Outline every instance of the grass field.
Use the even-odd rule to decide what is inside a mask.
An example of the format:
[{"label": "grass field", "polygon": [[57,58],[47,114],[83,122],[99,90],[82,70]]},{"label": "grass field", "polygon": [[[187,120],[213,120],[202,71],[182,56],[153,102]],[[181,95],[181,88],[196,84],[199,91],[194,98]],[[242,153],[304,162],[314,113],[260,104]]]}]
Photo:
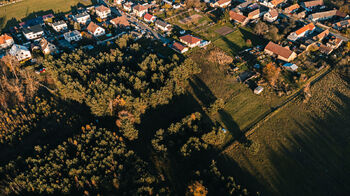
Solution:
[{"label": "grass field", "polygon": [[247,39],[251,40],[252,45],[264,45],[266,44],[266,40],[256,35],[246,28],[240,28],[235,31],[225,36],[221,36],[213,42],[214,44],[222,49],[228,53],[228,54],[235,55],[240,51],[241,51],[246,48],[250,47],[247,43]]},{"label": "grass field", "polygon": [[26,19],[35,17],[37,15],[43,15],[49,13],[53,13],[65,12],[70,11],[72,7],[79,5],[90,5],[92,4],[91,0],[50,0],[46,1],[38,0],[24,0],[20,2],[6,6],[0,8],[0,28],[6,28],[17,23],[17,21],[21,21],[22,19],[27,18]]},{"label": "grass field", "polygon": [[[349,83],[333,71],[324,78],[315,84],[311,89],[312,97],[308,103],[303,103],[301,99],[295,100],[256,130],[248,139],[252,141],[252,145],[248,147],[240,145],[235,148],[230,148],[223,153],[223,164],[228,172],[243,171],[247,177],[241,176],[242,178],[237,180],[254,190],[259,190],[264,195],[347,195],[350,190],[350,180],[349,176],[350,172],[350,159],[348,155],[350,154],[350,88]],[[224,162],[230,160],[229,164]],[[231,165],[236,164],[236,168]]]}]

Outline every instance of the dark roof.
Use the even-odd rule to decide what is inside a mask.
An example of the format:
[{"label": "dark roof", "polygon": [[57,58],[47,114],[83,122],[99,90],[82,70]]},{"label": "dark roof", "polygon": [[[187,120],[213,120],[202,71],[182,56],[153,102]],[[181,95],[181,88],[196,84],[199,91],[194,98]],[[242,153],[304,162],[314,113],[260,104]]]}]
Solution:
[{"label": "dark roof", "polygon": [[61,21],[58,21],[54,23],[53,22],[53,26],[58,26],[59,25],[66,24],[63,20],[59,20]]},{"label": "dark roof", "polygon": [[36,25],[26,28],[23,29],[23,31],[25,34],[32,33],[30,32],[35,33],[42,32],[43,30],[41,26],[42,25],[37,24],[39,25]]},{"label": "dark roof", "polygon": [[156,20],[155,24],[160,26],[164,27],[164,28],[168,26],[168,23],[167,23],[163,21],[158,19],[159,20]]}]

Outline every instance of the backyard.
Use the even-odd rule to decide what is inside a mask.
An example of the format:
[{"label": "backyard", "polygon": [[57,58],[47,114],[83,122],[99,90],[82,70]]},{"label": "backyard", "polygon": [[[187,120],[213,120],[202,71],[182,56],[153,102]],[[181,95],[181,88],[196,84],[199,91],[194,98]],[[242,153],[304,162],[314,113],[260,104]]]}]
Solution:
[{"label": "backyard", "polygon": [[17,24],[17,22],[26,19],[34,18],[38,16],[50,13],[54,13],[67,12],[71,10],[73,6],[82,5],[90,5],[92,4],[91,0],[51,0],[47,1],[35,0],[24,0],[20,2],[2,7],[0,7],[0,29],[9,27]]}]

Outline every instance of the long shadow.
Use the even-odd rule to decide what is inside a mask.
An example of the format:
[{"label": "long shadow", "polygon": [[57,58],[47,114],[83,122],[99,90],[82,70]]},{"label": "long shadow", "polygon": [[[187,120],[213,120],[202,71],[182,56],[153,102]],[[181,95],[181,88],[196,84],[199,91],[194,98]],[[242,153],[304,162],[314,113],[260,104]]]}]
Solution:
[{"label": "long shadow", "polygon": [[246,40],[250,39],[251,40],[253,45],[263,45],[265,46],[268,42],[269,41],[264,38],[260,36],[258,36],[255,34],[242,28],[239,29],[243,36],[243,39]]},{"label": "long shadow", "polygon": [[203,106],[208,107],[213,103],[214,103],[217,98],[215,96],[211,91],[207,85],[197,76],[194,76],[189,82],[189,83],[192,88],[195,95],[199,100]]}]

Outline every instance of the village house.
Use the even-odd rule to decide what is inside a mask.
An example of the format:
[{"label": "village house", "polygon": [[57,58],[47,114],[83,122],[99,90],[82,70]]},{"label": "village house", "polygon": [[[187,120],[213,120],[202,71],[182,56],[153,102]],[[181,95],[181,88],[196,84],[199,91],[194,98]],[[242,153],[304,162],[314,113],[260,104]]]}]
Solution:
[{"label": "village house", "polygon": [[248,0],[236,6],[236,8],[240,9],[238,10],[243,10],[244,9],[252,3],[252,0]]},{"label": "village house", "polygon": [[136,16],[140,17],[144,17],[142,16],[147,12],[147,8],[144,6],[139,4],[133,7],[133,12]]},{"label": "village house", "polygon": [[288,14],[293,13],[293,12],[298,10],[300,8],[299,4],[294,4],[284,9],[284,12]]},{"label": "village house", "polygon": [[72,31],[71,31],[64,33],[64,37],[66,41],[67,40],[69,42],[76,41],[80,41],[82,38],[82,36],[80,32],[76,30]]},{"label": "village house", "polygon": [[218,7],[223,8],[227,7],[231,5],[231,0],[221,0],[217,1],[215,3],[211,3],[211,7]]},{"label": "village house", "polygon": [[180,53],[184,53],[188,51],[188,47],[185,46],[177,42],[174,42],[172,46],[172,48],[176,51]]},{"label": "village house", "polygon": [[57,32],[59,32],[67,30],[68,28],[67,24],[62,20],[55,22],[52,24],[52,28]]},{"label": "village house", "polygon": [[132,9],[133,3],[131,2],[127,2],[123,4],[123,9],[128,12],[131,12],[133,8]]},{"label": "village house", "polygon": [[49,42],[44,38],[42,39],[41,39],[40,43],[39,43],[41,51],[44,53],[42,54],[49,55],[47,54],[57,53],[58,50],[57,49],[55,45],[50,42]]},{"label": "village house", "polygon": [[346,17],[346,14],[343,13],[338,10],[335,9],[333,10],[321,12],[318,12],[310,15],[308,18],[309,20],[316,21],[327,20],[332,18],[336,16],[342,17]]},{"label": "village house", "polygon": [[261,4],[266,6],[270,8],[274,8],[285,2],[285,0],[276,0],[268,1],[266,0],[261,3]]},{"label": "village house", "polygon": [[85,24],[84,25],[91,21],[90,15],[86,12],[84,12],[73,16],[74,21],[75,21],[81,24]]},{"label": "village house", "polygon": [[125,1],[123,0],[113,0],[113,4],[116,5],[120,5]]},{"label": "village house", "polygon": [[117,17],[111,20],[110,19],[110,23],[114,25],[116,28],[120,28],[129,27],[130,25],[130,24],[127,19],[124,15]]},{"label": "village house", "polygon": [[328,41],[326,45],[331,48],[336,49],[343,43],[343,40],[339,38],[333,37],[335,38],[332,38]]},{"label": "village house", "polygon": [[0,49],[5,49],[11,47],[14,43],[14,42],[13,38],[9,35],[5,33],[6,34],[1,35],[0,38]]},{"label": "village house", "polygon": [[99,5],[101,6],[96,7],[95,11],[96,11],[97,16],[102,19],[109,18],[107,17],[111,16],[111,12],[110,8],[105,7],[104,5]]},{"label": "village house", "polygon": [[300,38],[306,36],[308,34],[312,33],[315,29],[316,28],[314,24],[313,23],[309,23],[309,24],[304,26],[296,31],[291,33],[287,38],[288,40],[295,41]]},{"label": "village house", "polygon": [[182,36],[179,38],[181,42],[185,44],[189,47],[192,48],[198,46],[199,46],[199,45],[202,40],[198,38],[191,35],[184,35],[186,36]]},{"label": "village house", "polygon": [[314,37],[314,40],[321,41],[326,37],[328,36],[330,32],[329,33],[329,29],[327,29],[323,31]]},{"label": "village house", "polygon": [[333,28],[337,30],[342,30],[342,29],[350,27],[350,19],[346,20],[343,20],[336,23],[332,25]]},{"label": "village house", "polygon": [[271,23],[277,20],[279,14],[277,10],[275,9],[271,9],[266,13],[264,15],[264,20],[268,22],[272,22]]},{"label": "village house", "polygon": [[156,17],[148,13],[147,12],[144,16],[144,19],[145,21],[151,23],[149,22],[154,22],[156,19]]},{"label": "village house", "polygon": [[325,54],[328,55],[332,53],[333,52],[333,48],[327,46],[323,44],[320,44],[319,49],[320,52]]},{"label": "village house", "polygon": [[30,52],[25,46],[14,44],[11,48],[9,52],[10,55],[15,57],[18,61],[23,61],[31,58],[32,57]]},{"label": "village house", "polygon": [[230,17],[230,20],[232,20],[237,23],[239,23],[243,25],[247,24],[249,20],[247,17],[241,14],[231,10],[229,13]]},{"label": "village house", "polygon": [[297,57],[297,54],[289,49],[281,46],[270,41],[265,48],[264,51],[265,52],[269,55],[276,55],[278,60],[279,59],[288,62],[289,62],[293,60]]},{"label": "village house", "polygon": [[313,11],[311,10],[315,8],[315,7],[324,5],[324,4],[323,0],[314,0],[310,1],[306,1],[301,3],[301,6],[308,11]]},{"label": "village house", "polygon": [[248,14],[248,19],[252,19],[250,20],[256,19],[261,17],[265,12],[262,12],[259,8],[249,13]]},{"label": "village house", "polygon": [[171,25],[163,21],[158,19],[157,21],[156,19],[155,26],[163,31],[170,31],[171,27]]},{"label": "village house", "polygon": [[296,64],[290,63],[285,63],[283,66],[284,68],[290,71],[294,71],[292,72],[297,71],[298,67]]},{"label": "village house", "polygon": [[88,32],[96,37],[101,36],[105,34],[105,29],[99,26],[93,22],[90,22],[90,23],[87,28]]},{"label": "village house", "polygon": [[31,40],[37,39],[37,38],[41,37],[44,33],[43,29],[42,29],[41,25],[37,24],[39,25],[30,26],[32,27],[23,28],[23,33],[26,38],[26,39]]}]

